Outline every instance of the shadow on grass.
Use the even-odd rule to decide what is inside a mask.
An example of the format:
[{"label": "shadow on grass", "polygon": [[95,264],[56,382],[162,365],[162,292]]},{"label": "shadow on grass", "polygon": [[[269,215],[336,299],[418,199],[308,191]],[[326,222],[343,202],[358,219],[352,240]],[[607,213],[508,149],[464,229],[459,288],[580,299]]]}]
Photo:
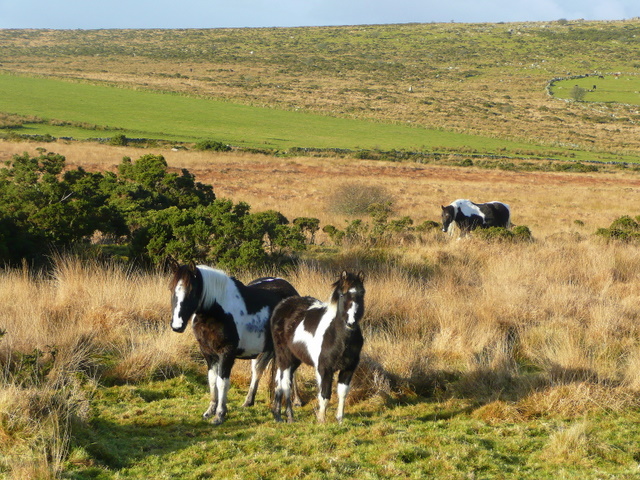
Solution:
[{"label": "shadow on grass", "polygon": [[[163,382],[156,382],[151,387],[126,385],[106,388],[107,393],[101,393],[95,404],[94,417],[86,422],[77,421],[72,424],[71,454],[69,461],[72,466],[64,477],[78,479],[101,477],[104,473],[124,470],[145,462],[148,457],[167,458],[173,453],[178,453],[197,444],[210,444],[214,442],[245,442],[256,431],[254,427],[272,421],[267,398],[259,399],[254,407],[241,407],[244,390],[232,388],[227,420],[222,426],[215,426],[201,416],[208,404],[208,396],[205,385],[196,384],[191,380],[186,380],[187,386],[163,386]],[[90,461],[74,460],[74,451],[83,451],[81,457]]]}]

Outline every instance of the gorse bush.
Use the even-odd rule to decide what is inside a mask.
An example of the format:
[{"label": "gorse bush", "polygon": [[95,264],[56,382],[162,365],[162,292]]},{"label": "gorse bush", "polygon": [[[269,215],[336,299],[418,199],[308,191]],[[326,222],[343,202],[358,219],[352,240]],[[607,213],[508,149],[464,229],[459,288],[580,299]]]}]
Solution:
[{"label": "gorse bush", "polygon": [[128,141],[127,137],[123,134],[120,134],[116,135],[110,139],[109,144],[115,146],[126,146],[128,145]]},{"label": "gorse bush", "polygon": [[90,173],[80,168],[64,172],[65,157],[52,153],[41,153],[37,158],[26,154],[14,156],[0,172],[0,263],[16,264],[24,259],[42,264],[51,251],[90,244],[90,238],[98,231],[102,237],[114,238],[127,247],[129,259],[159,264],[169,255],[184,260],[196,260],[214,263],[224,268],[236,269],[264,266],[271,262],[281,262],[291,254],[305,248],[305,233],[313,235],[319,222],[308,219],[293,225],[278,211],[251,213],[249,204],[216,199],[212,186],[196,182],[194,176],[184,168],[180,174],[169,172],[165,159],[160,155],[145,155],[134,161],[125,156],[116,173]]},{"label": "gorse bush", "polygon": [[596,235],[609,240],[636,241],[640,241],[640,216],[635,218],[635,219],[630,216],[625,215],[614,220],[608,228],[600,228],[595,233]]},{"label": "gorse bush", "polygon": [[502,241],[521,242],[532,241],[533,239],[530,229],[526,225],[515,226],[512,230],[502,227],[497,227],[481,228],[474,230],[474,235],[478,238],[489,241]]},{"label": "gorse bush", "polygon": [[[360,219],[355,219],[348,223],[343,231],[332,225],[327,225],[322,229],[336,245],[341,245],[345,242],[353,244],[384,246],[402,240],[415,240],[420,233],[428,232],[434,227],[428,222],[417,227],[413,226],[413,220],[407,216],[396,219],[389,219],[389,205],[373,204],[369,210],[370,222]],[[431,222],[437,226],[437,222]]]},{"label": "gorse bush", "polygon": [[219,141],[209,140],[204,140],[199,142],[194,145],[194,149],[202,151],[214,151],[223,152],[232,151],[230,146]]}]

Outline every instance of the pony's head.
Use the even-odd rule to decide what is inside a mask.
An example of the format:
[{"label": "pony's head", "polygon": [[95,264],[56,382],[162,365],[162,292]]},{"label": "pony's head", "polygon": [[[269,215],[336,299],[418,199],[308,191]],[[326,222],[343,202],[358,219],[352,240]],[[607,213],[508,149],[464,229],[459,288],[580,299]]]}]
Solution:
[{"label": "pony's head", "polygon": [[337,318],[344,317],[345,323],[348,328],[354,328],[364,314],[364,298],[365,292],[364,283],[364,274],[361,270],[357,275],[346,271],[343,271],[337,281],[332,285],[334,288],[331,301],[337,303]]},{"label": "pony's head", "polygon": [[455,218],[457,213],[455,205],[452,204],[447,206],[441,206],[442,210],[442,231],[447,232],[451,223],[453,222]]},{"label": "pony's head", "polygon": [[183,332],[188,324],[189,320],[193,318],[200,304],[203,288],[202,275],[194,263],[187,265],[180,265],[174,262],[171,266],[173,271],[173,276],[170,285],[170,289],[172,293],[172,317],[171,326],[174,331],[179,332]]}]

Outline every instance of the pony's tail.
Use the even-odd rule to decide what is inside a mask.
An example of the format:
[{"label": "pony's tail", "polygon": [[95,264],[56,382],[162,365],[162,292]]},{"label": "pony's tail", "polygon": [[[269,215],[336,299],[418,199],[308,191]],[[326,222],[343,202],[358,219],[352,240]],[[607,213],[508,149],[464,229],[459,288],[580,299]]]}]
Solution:
[{"label": "pony's tail", "polygon": [[[273,402],[276,385],[276,380],[275,380],[277,369],[275,358],[275,353],[272,353],[270,358],[269,373],[268,392],[268,396],[269,406]],[[300,395],[300,391],[295,373],[292,378],[292,382],[291,386],[292,390],[292,400],[295,406],[299,407],[305,405],[306,401],[305,403]]]}]

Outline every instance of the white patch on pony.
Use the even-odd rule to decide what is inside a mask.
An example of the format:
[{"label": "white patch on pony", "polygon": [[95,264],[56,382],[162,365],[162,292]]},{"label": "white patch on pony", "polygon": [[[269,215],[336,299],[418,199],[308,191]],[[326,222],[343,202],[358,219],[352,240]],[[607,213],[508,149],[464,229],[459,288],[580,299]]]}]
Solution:
[{"label": "white patch on pony", "polygon": [[358,309],[359,311],[359,306],[356,302],[352,302],[351,306],[350,307],[347,311],[347,325],[353,326],[356,322],[356,316]]},{"label": "white patch on pony", "polygon": [[218,377],[217,370],[218,367],[217,364],[208,370],[208,381],[210,393],[210,403],[208,408],[203,414],[203,418],[208,418],[215,414],[215,410],[217,406],[218,393],[217,388],[217,381]]},{"label": "white patch on pony", "polygon": [[256,286],[266,283],[272,282],[276,280],[281,280],[277,277],[265,277],[267,278],[260,279],[260,281],[255,282],[257,281],[252,282],[251,286]]},{"label": "white patch on pony", "polygon": [[227,397],[230,386],[230,379],[218,376],[216,380],[216,386],[218,393],[218,402],[216,414],[220,414],[223,413],[227,403]]},{"label": "white patch on pony", "polygon": [[282,390],[282,391],[285,396],[285,398],[289,398],[291,391],[291,370],[292,369],[288,368],[283,371],[277,368],[276,379],[277,388]]},{"label": "white patch on pony", "polygon": [[244,351],[243,356],[251,356],[256,355],[264,351],[265,337],[265,333],[270,316],[270,310],[268,306],[264,306],[260,311],[252,315],[244,314],[246,315],[234,314],[234,316],[240,339],[238,347]]},{"label": "white patch on pony", "polygon": [[348,394],[350,389],[350,385],[342,383],[338,383],[337,387],[338,401],[338,408],[336,413],[336,417],[339,422],[341,422],[343,418],[344,414],[344,409],[346,401],[346,398]]},{"label": "white patch on pony", "polygon": [[176,300],[176,305],[173,314],[171,327],[177,330],[182,328],[184,323],[182,319],[179,314],[183,303],[185,298],[186,293],[183,281],[181,279],[176,286],[174,293]]},{"label": "white patch on pony", "polygon": [[239,337],[238,348],[243,350],[243,356],[254,356],[263,352],[265,343],[265,332],[270,316],[270,309],[266,306],[254,314],[249,314],[241,294],[233,280],[222,271],[206,266],[197,266],[203,276],[203,286],[202,308],[208,308],[216,301],[227,314],[233,315]]},{"label": "white patch on pony", "polygon": [[336,316],[337,310],[336,305],[332,304],[328,305],[319,301],[315,301],[307,310],[326,308],[326,310],[319,322],[314,335],[306,330],[303,322],[299,324],[294,333],[293,340],[294,343],[300,343],[304,345],[315,367],[318,367],[319,358],[325,333]]},{"label": "white patch on pony", "polygon": [[485,221],[485,216],[477,205],[473,204],[470,200],[462,199],[458,199],[451,204],[460,209],[463,214],[468,217],[474,215],[480,216]]},{"label": "white patch on pony", "polygon": [[320,423],[324,423],[326,418],[326,411],[329,403],[329,399],[322,398],[320,392],[318,396],[319,404],[318,420]]}]

